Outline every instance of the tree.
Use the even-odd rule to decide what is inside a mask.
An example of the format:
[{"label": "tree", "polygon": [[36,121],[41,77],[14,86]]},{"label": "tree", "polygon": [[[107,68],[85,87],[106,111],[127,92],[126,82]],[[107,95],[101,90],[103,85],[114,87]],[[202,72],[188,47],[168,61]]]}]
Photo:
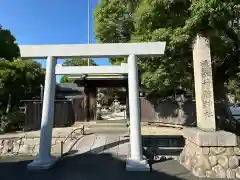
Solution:
[{"label": "tree", "polygon": [[32,97],[40,96],[40,84],[44,84],[44,78],[45,74],[40,64],[31,60],[13,60],[15,61],[1,60],[3,66],[0,67],[0,97],[1,101],[0,108],[0,123],[1,121],[0,131],[4,132],[8,130],[12,130],[12,125],[19,127],[25,119],[20,112],[19,114],[19,106],[21,100],[32,99]]},{"label": "tree", "polygon": [[[63,64],[63,66],[88,66],[88,60],[86,59],[74,58],[72,59],[66,59]],[[90,65],[93,66],[97,66],[96,62],[94,60],[90,59]]]},{"label": "tree", "polygon": [[44,84],[44,79],[45,73],[40,64],[31,60],[25,60],[17,59],[20,55],[20,51],[15,39],[10,30],[2,29],[0,24],[0,101],[0,121],[1,125],[0,127],[0,131],[4,131],[11,125],[15,123],[19,123],[21,120],[21,114],[18,113],[20,102],[20,100],[28,99],[32,99],[32,97],[40,95],[40,84]]},{"label": "tree", "polygon": [[[141,70],[141,82],[144,87],[153,89],[164,90],[171,90],[181,86],[191,90],[193,86],[193,80],[192,45],[197,34],[208,37],[211,43],[211,47],[213,64],[213,76],[215,87],[223,86],[223,83],[229,79],[235,78],[239,70],[239,48],[240,36],[239,19],[240,5],[238,1],[234,0],[178,0],[174,1],[158,0],[132,0],[127,2],[120,0],[101,0],[97,6],[94,13],[95,21],[95,32],[97,40],[104,43],[111,42],[138,42],[161,41],[166,41],[167,45],[165,53],[161,58],[141,58],[139,61],[139,66]],[[123,59],[113,59],[110,61],[114,64],[125,60]]]},{"label": "tree", "polygon": [[[63,64],[63,66],[88,66],[88,62],[87,59],[84,59],[75,58],[71,59],[66,59]],[[63,83],[71,83],[74,81],[70,79],[69,80],[68,76],[65,75],[61,77],[60,82]],[[97,66],[96,62],[94,60],[90,59],[90,65],[93,66]]]},{"label": "tree", "polygon": [[[40,84],[43,84],[44,82],[45,73],[43,71],[40,64],[34,61],[30,60],[19,60],[19,59],[11,62],[6,60],[3,61],[4,64],[6,64],[5,68],[0,68],[0,87],[1,91],[0,95],[1,97],[2,102],[6,105],[3,107],[8,107],[14,105],[14,106],[18,106],[20,102],[20,100],[29,99],[30,99],[35,96],[39,96],[40,94]],[[10,103],[9,99],[11,99]]]},{"label": "tree", "polygon": [[9,60],[9,61],[13,61],[13,59],[19,57],[20,55],[20,51],[18,45],[17,45],[15,37],[11,34],[10,30],[2,29],[1,24],[0,27],[0,58],[3,58]]}]

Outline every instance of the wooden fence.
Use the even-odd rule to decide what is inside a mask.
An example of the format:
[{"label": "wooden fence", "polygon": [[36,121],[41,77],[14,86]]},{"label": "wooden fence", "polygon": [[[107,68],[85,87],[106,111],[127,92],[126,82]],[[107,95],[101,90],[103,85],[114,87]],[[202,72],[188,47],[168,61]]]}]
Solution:
[{"label": "wooden fence", "polygon": [[156,98],[152,98],[150,99],[143,97],[140,98],[141,114],[141,121],[148,122],[159,122],[169,124],[188,125],[192,125],[195,123],[196,117],[196,110],[195,101],[193,100],[187,100],[180,109],[176,101],[172,100],[163,100]]},{"label": "wooden fence", "polygon": [[[54,117],[53,127],[63,127],[71,125],[76,121],[84,121],[85,119],[85,115],[83,105],[83,97],[79,97],[72,100],[55,100]],[[24,129],[25,131],[30,130],[39,130],[41,126],[42,108],[42,101],[40,100],[31,100],[27,101],[23,101],[25,104],[25,113],[24,111],[25,117]]]},{"label": "wooden fence", "polygon": [[[156,98],[152,99],[148,99],[144,97],[140,97],[140,103],[141,121],[146,122],[158,122],[174,124],[191,124],[196,117],[195,112],[195,104],[192,102],[187,102],[184,106],[184,111],[185,111],[184,115],[178,114],[179,112],[176,107],[177,107],[176,103],[168,101],[159,103]],[[55,100],[55,105],[54,120],[53,127],[62,127],[71,125],[75,122],[80,122],[89,120],[88,117],[88,113],[86,107],[84,107],[84,96],[77,96],[70,100]],[[28,101],[23,101],[25,104],[25,121],[24,130],[35,130],[40,129],[41,125],[42,107],[42,101],[38,100],[32,100]],[[127,107],[127,115],[128,113],[128,105]]]},{"label": "wooden fence", "polygon": [[154,103],[149,100],[148,101],[145,97],[141,97],[140,100],[140,111],[141,121],[143,122],[147,122],[151,121],[153,122],[157,121],[155,108],[154,107]]},{"label": "wooden fence", "polygon": [[72,106],[74,117],[74,122],[78,122],[87,121],[87,110],[85,106],[84,108],[84,96],[80,96],[78,97],[74,97],[71,102],[72,102]]}]

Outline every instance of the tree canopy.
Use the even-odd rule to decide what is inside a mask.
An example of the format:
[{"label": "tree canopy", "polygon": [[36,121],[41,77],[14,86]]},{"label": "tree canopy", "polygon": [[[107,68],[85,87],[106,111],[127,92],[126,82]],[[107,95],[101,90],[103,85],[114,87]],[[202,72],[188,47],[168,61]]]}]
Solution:
[{"label": "tree canopy", "polygon": [[10,30],[3,29],[0,24],[0,125],[0,131],[5,131],[6,129],[11,128],[13,124],[19,124],[24,120],[19,112],[19,106],[21,100],[32,99],[33,97],[40,96],[40,84],[44,84],[44,79],[45,73],[40,64],[34,61],[30,60],[23,60],[19,59],[20,53],[18,45],[14,36],[12,35]]},{"label": "tree canopy", "polygon": [[0,24],[0,57],[6,59],[10,61],[13,61],[13,59],[19,57],[20,53],[20,51],[18,45],[17,45],[15,37],[11,34],[10,30],[4,29],[3,29]]},{"label": "tree canopy", "polygon": [[[141,58],[139,61],[139,66],[141,70],[141,82],[144,87],[155,89],[172,89],[176,88],[180,85],[188,89],[192,89],[193,85],[193,73],[192,50],[192,45],[197,34],[200,34],[209,38],[211,44],[211,48],[213,67],[213,77],[216,84],[220,82],[222,83],[231,78],[236,78],[237,73],[239,73],[239,53],[240,31],[239,21],[240,17],[240,2],[235,0],[177,0],[173,1],[161,0],[101,0],[97,6],[94,13],[95,23],[95,33],[97,41],[105,43],[134,42],[167,41],[165,54],[159,58]],[[117,64],[126,59],[111,59],[112,64]]]},{"label": "tree canopy", "polygon": [[11,102],[15,105],[19,105],[20,100],[29,99],[30,99],[35,96],[39,96],[40,94],[40,84],[44,84],[44,80],[45,74],[40,64],[34,61],[30,60],[20,60],[19,59],[12,61],[13,62],[6,60],[2,60],[5,65],[4,68],[0,68],[0,95],[2,102],[2,103],[6,105],[8,101],[8,95],[11,94],[13,102]]},{"label": "tree canopy", "polygon": [[[63,66],[88,66],[88,61],[87,59],[75,58],[71,58],[73,59],[68,59],[64,60]],[[90,61],[89,61],[91,66],[97,66],[96,62],[94,60],[90,59]]]},{"label": "tree canopy", "polygon": [[[88,66],[88,60],[86,59],[76,58],[72,58],[74,59],[66,59],[63,64],[63,66]],[[68,76],[65,75],[61,77],[60,82],[63,83],[69,83],[74,81],[70,79],[69,80]],[[91,66],[97,66],[96,62],[92,59],[90,59],[90,62],[89,60]]]}]

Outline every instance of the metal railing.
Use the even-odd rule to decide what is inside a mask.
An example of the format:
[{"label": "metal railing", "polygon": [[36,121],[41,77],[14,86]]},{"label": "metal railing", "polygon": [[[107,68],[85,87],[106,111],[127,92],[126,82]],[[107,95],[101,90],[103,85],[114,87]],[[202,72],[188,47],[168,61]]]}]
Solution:
[{"label": "metal railing", "polygon": [[[60,143],[60,157],[62,158],[64,155],[63,150],[64,146],[63,148],[65,142],[70,138],[72,139],[74,137],[72,136],[73,134],[74,133],[78,130],[82,131],[81,132],[81,136],[82,135],[86,134],[84,133],[85,131],[84,130],[84,126],[81,127],[76,129],[75,129],[62,141]],[[71,151],[72,147],[76,144],[74,143],[70,149],[69,151]]]}]

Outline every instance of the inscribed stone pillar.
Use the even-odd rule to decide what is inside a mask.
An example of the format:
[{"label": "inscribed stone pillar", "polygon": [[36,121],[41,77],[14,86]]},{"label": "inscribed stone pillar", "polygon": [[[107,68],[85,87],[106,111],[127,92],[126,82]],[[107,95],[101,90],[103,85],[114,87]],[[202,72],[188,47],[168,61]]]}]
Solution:
[{"label": "inscribed stone pillar", "polygon": [[213,88],[212,71],[211,63],[210,44],[208,39],[204,37],[202,37],[198,35],[194,44],[193,49],[193,60],[194,68],[195,90],[196,103],[197,119],[197,127],[202,130],[205,131],[215,131],[216,129],[215,115],[214,102]]}]

